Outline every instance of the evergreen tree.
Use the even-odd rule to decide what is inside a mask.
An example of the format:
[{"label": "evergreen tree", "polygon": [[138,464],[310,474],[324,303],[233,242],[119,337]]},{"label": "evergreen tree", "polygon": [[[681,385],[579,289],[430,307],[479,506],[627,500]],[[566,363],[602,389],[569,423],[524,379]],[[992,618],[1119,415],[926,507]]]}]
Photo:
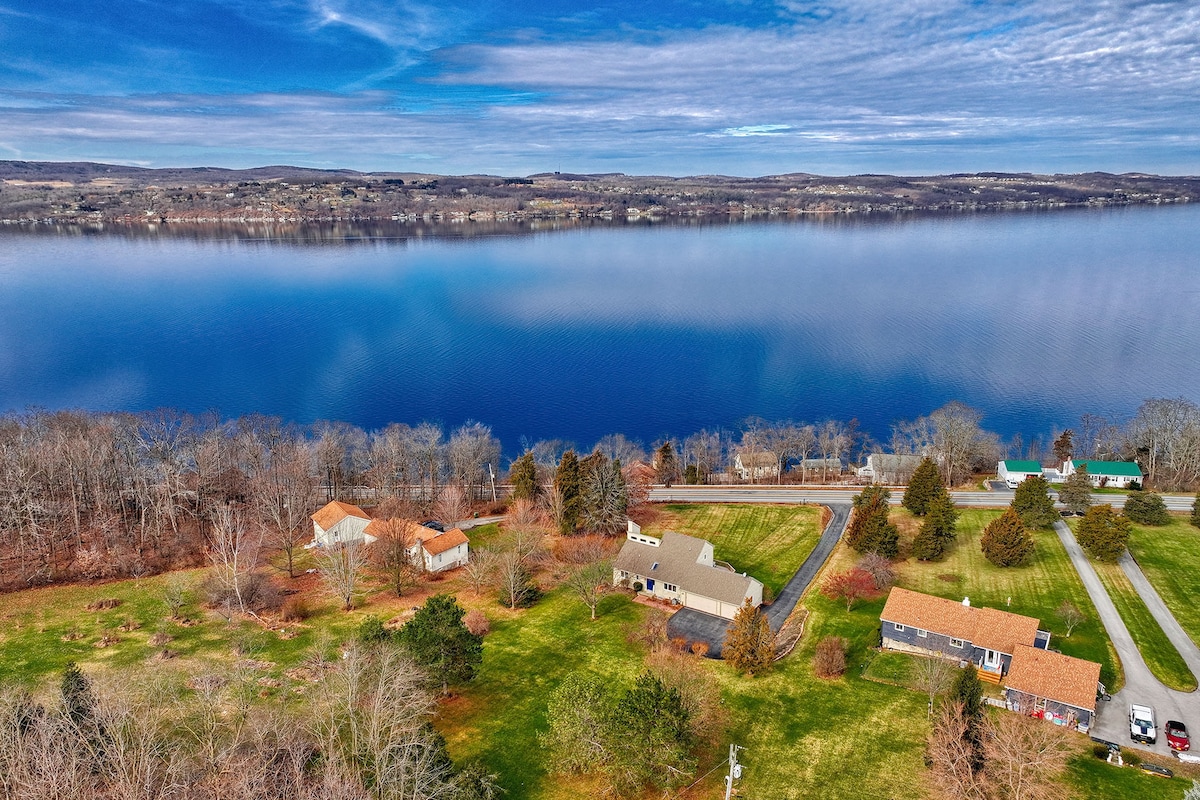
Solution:
[{"label": "evergreen tree", "polygon": [[1190,522],[1193,526],[1200,527],[1200,493],[1198,493],[1194,501],[1190,518]]},{"label": "evergreen tree", "polygon": [[1032,475],[1023,480],[1016,489],[1011,506],[1018,514],[1024,526],[1033,529],[1050,528],[1060,518],[1049,495],[1049,485],[1042,475]]},{"label": "evergreen tree", "polygon": [[752,676],[760,674],[769,668],[774,659],[774,637],[765,614],[747,601],[738,611],[729,627],[721,653],[722,658],[740,671]]},{"label": "evergreen tree", "polygon": [[873,486],[867,488],[853,499],[854,513],[845,535],[846,543],[861,553],[876,553],[890,559],[898,555],[899,533],[897,527],[888,521],[888,500],[890,493],[886,488]]},{"label": "evergreen tree", "polygon": [[524,499],[535,500],[542,491],[537,479],[537,467],[532,453],[527,452],[515,461],[510,470],[510,480],[512,484],[512,499]]},{"label": "evergreen tree", "polygon": [[925,519],[912,546],[912,555],[919,560],[929,561],[940,560],[957,539],[955,529],[958,513],[947,491],[942,487],[929,503]]},{"label": "evergreen tree", "polygon": [[1058,467],[1073,457],[1073,431],[1067,428],[1060,436],[1056,438],[1053,444],[1053,449]]},{"label": "evergreen tree", "polygon": [[1091,505],[1092,482],[1086,468],[1081,466],[1067,478],[1059,492],[1059,500],[1065,505],[1067,510],[1075,514],[1084,513]]},{"label": "evergreen tree", "polygon": [[1077,534],[1078,543],[1091,556],[1100,562],[1115,563],[1125,551],[1131,530],[1131,524],[1127,518],[1115,512],[1109,504],[1091,507],[1080,523]]},{"label": "evergreen tree", "polygon": [[643,795],[647,786],[660,790],[669,789],[678,785],[695,771],[695,763],[691,756],[694,739],[691,729],[691,715],[679,690],[665,685],[660,679],[646,672],[618,699],[613,715],[609,745],[612,759],[608,767],[609,780],[616,793],[624,796]]},{"label": "evergreen tree", "polygon": [[1032,555],[1035,547],[1034,541],[1025,528],[1019,515],[1013,508],[1009,508],[999,517],[993,520],[985,527],[981,540],[981,549],[986,558],[992,563],[1002,567],[1023,565]]},{"label": "evergreen tree", "polygon": [[978,773],[985,766],[984,735],[984,717],[983,688],[974,663],[969,663],[956,677],[947,698],[948,702],[960,709],[965,724],[964,742],[971,752],[970,765],[972,772]]},{"label": "evergreen tree", "polygon": [[1170,523],[1170,515],[1161,496],[1155,492],[1134,491],[1127,496],[1123,512],[1124,516],[1136,523],[1152,526],[1164,526]]},{"label": "evergreen tree", "polygon": [[582,479],[579,460],[574,450],[567,450],[562,456],[554,480],[554,487],[561,496],[563,505],[563,511],[560,523],[560,533],[564,535],[573,534],[578,526],[582,510]]},{"label": "evergreen tree", "polygon": [[398,638],[416,661],[427,668],[436,681],[441,682],[444,693],[450,684],[464,683],[472,679],[482,661],[482,637],[472,634],[463,623],[464,610],[451,595],[441,594],[429,598],[409,622],[400,629]]},{"label": "evergreen tree", "polygon": [[902,505],[917,516],[926,516],[929,504],[939,491],[945,491],[945,487],[938,467],[932,459],[925,458],[915,470],[904,493]]},{"label": "evergreen tree", "polygon": [[658,450],[656,454],[656,476],[659,482],[669,488],[679,475],[678,462],[674,449],[670,441],[665,441]]}]

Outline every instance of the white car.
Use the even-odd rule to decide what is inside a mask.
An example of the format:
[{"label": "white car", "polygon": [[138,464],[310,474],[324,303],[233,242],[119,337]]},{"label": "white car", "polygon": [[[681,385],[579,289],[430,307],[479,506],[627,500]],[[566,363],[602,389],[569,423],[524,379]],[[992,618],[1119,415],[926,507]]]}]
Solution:
[{"label": "white car", "polygon": [[1129,710],[1130,733],[1132,741],[1153,745],[1157,737],[1154,712],[1152,708],[1131,703]]}]

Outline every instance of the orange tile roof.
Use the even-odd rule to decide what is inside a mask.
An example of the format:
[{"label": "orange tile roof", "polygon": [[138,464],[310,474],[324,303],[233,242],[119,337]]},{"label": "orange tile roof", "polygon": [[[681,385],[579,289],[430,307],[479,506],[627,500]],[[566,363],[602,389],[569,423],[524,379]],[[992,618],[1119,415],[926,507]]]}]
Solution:
[{"label": "orange tile roof", "polygon": [[1030,644],[1035,641],[1039,623],[1037,619],[995,609],[970,607],[958,602],[897,587],[891,590],[880,619],[969,641],[976,646],[1012,655],[1016,646]]},{"label": "orange tile roof", "polygon": [[1014,653],[1009,672],[1004,681],[1005,687],[1038,697],[1044,698],[1094,712],[1101,665],[1097,663],[1023,645],[1019,645]]},{"label": "orange tile roof", "polygon": [[312,520],[323,530],[328,530],[342,520],[351,516],[363,519],[370,519],[369,515],[356,505],[336,501],[332,501],[312,515]]},{"label": "orange tile roof", "polygon": [[464,532],[458,528],[454,528],[424,541],[423,546],[426,552],[433,556],[450,550],[460,545],[468,543],[468,539]]}]

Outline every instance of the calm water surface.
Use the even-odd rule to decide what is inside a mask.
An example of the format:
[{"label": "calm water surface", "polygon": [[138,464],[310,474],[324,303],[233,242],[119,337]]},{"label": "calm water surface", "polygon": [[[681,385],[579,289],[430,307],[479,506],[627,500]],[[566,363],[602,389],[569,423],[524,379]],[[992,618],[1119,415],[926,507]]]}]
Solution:
[{"label": "calm water surface", "polygon": [[702,227],[606,228],[469,239],[392,239],[319,245],[212,238],[29,235],[0,230],[0,411],[40,407],[136,410],[164,406],[237,415],[257,411],[300,422],[335,417],[372,429],[393,421],[487,422],[513,454],[521,437],[570,439],[584,446],[617,430],[645,440],[739,422],[749,415],[813,421],[858,418],[866,430],[885,440],[893,420],[914,418],[956,398],[985,411],[984,426],[1003,434],[1042,435],[1086,412],[1127,415],[1147,396],[1200,397],[1200,206],[828,223],[767,223]]}]

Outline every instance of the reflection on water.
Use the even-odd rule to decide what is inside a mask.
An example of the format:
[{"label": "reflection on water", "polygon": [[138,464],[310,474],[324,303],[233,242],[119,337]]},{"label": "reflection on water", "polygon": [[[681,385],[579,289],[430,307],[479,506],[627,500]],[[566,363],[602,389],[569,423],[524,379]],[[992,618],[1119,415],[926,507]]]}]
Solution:
[{"label": "reflection on water", "polygon": [[368,427],[430,419],[456,425],[471,417],[490,423],[511,452],[521,436],[569,438],[585,445],[617,430],[646,439],[738,422],[749,415],[812,420],[855,417],[876,437],[886,439],[890,422],[923,414],[954,398],[985,410],[985,425],[1004,434],[1041,434],[1086,412],[1127,414],[1146,396],[1183,396],[1200,401],[1200,364],[1194,356],[1200,323],[1200,207],[846,222],[599,226],[580,223],[546,236],[508,236],[515,231],[464,226],[458,239],[437,238],[421,226],[351,225],[335,228],[174,230],[168,235],[129,229],[120,234],[0,232],[0,410],[38,406],[136,409],[164,405],[235,414],[260,411],[299,421],[337,417]]}]

